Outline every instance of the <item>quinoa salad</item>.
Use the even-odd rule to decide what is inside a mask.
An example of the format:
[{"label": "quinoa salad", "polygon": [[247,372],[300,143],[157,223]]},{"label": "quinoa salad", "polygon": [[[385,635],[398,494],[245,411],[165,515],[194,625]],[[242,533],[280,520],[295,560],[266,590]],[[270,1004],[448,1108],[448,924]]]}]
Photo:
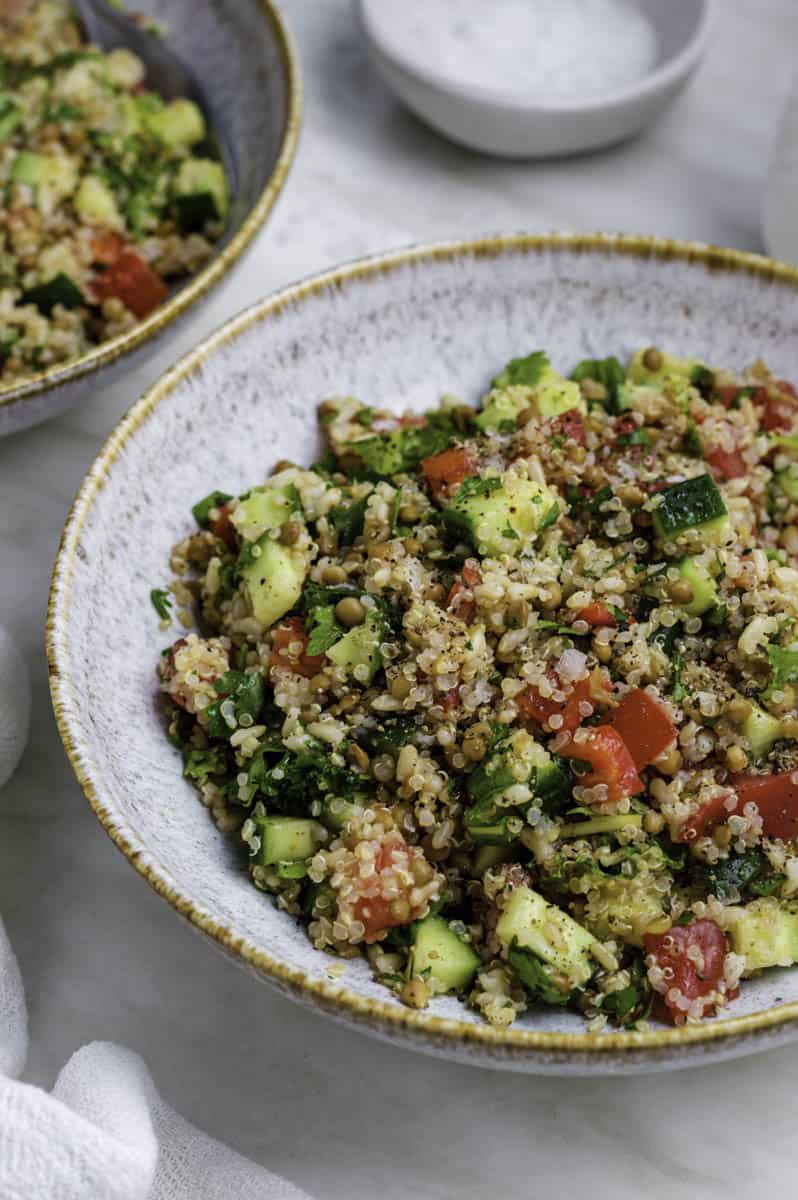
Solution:
[{"label": "quinoa salad", "polygon": [[182,751],[184,770],[222,831],[236,835],[253,883],[303,926],[316,949],[346,958],[364,955],[378,979],[410,1007],[423,1008],[451,992],[497,1027],[538,1006],[568,1006],[583,1013],[591,1030],[642,1027],[647,1020],[696,1023],[732,1005],[747,977],[798,960],[798,393],[758,361],[740,374],[648,347],[624,365],[615,357],[580,362],[566,377],[539,350],[507,363],[476,407],[447,396],[435,411],[399,416],[350,397],[326,400],[317,411],[327,453],[310,468],[278,461],[270,478],[238,498],[214,490],[192,508],[198,529],[173,549],[169,587],[151,593],[164,630],[177,618],[186,631],[161,655],[158,672],[170,739]]},{"label": "quinoa salad", "polygon": [[61,0],[38,0],[33,5],[0,3],[0,385],[13,383],[39,371],[82,355],[99,343],[129,330],[167,299],[167,281],[191,275],[207,263],[221,234],[228,207],[227,179],[200,109],[187,98],[165,102],[148,88],[142,60],[123,47],[104,54],[85,41],[69,5]]}]

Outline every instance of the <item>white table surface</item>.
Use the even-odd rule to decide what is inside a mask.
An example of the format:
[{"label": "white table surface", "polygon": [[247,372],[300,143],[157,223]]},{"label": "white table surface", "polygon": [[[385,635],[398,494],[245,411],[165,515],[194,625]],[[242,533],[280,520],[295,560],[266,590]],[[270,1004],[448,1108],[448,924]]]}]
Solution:
[{"label": "white table surface", "polygon": [[795,64],[798,11],[795,0],[724,0],[711,53],[696,82],[649,135],[611,152],[564,162],[522,165],[489,160],[449,146],[397,107],[363,57],[347,0],[283,0],[303,58],[307,111],[298,157],[277,210],[241,269],[162,356],[69,416],[0,443],[0,619],[19,640],[35,685],[31,745],[16,776],[0,796],[0,908],[20,958],[30,1006],[32,1043],[27,1078],[48,1088],[70,1053],[92,1039],[114,1039],[142,1053],[166,1097],[191,1120],[327,1200],[540,1197],[688,1198],[790,1195],[798,1178],[793,1135],[798,1046],[722,1066],[655,1077],[587,1081],[513,1076],[453,1066],[348,1032],[261,987],[192,932],[135,874],[98,826],[67,765],[55,728],[48,697],[43,640],[49,574],[66,511],[82,476],[121,414],[168,362],[228,316],[273,288],[336,262],[409,242],[502,230],[566,228],[650,232],[760,250],[759,216],[769,140]]}]

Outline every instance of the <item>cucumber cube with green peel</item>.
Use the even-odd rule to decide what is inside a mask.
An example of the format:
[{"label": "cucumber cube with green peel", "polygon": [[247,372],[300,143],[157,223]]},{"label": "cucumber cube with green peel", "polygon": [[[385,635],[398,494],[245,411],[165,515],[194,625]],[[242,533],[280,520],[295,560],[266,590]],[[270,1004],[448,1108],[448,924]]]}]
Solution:
[{"label": "cucumber cube with green peel", "polygon": [[496,929],[497,937],[508,952],[514,948],[527,951],[551,968],[557,984],[566,992],[584,986],[594,973],[594,965],[590,957],[596,938],[558,907],[549,903],[529,887],[521,886],[513,892],[500,917]]},{"label": "cucumber cube with green peel", "polygon": [[716,483],[709,474],[702,474],[675,484],[659,493],[661,500],[652,513],[654,529],[661,541],[668,542],[691,530],[699,531],[707,542],[721,541],[729,524],[729,518],[725,503]]},{"label": "cucumber cube with green peel", "polygon": [[707,567],[697,558],[689,556],[682,559],[678,565],[681,577],[691,586],[693,597],[688,603],[678,605],[688,616],[700,616],[716,606],[718,602],[718,592],[716,582]]},{"label": "cucumber cube with green peel", "polygon": [[257,865],[266,866],[279,864],[303,862],[314,855],[327,836],[323,827],[316,821],[309,819],[274,816],[252,818],[261,844],[253,859]]},{"label": "cucumber cube with green peel", "polygon": [[432,979],[439,985],[435,991],[465,991],[471,984],[478,968],[480,959],[470,944],[457,934],[446,920],[439,916],[428,916],[415,925],[415,938],[408,965],[408,972],[411,977],[420,976]]},{"label": "cucumber cube with green peel", "polygon": [[251,549],[251,556],[239,572],[255,618],[265,627],[270,626],[296,605],[301,595],[308,564],[304,554],[275,540],[266,532]]}]

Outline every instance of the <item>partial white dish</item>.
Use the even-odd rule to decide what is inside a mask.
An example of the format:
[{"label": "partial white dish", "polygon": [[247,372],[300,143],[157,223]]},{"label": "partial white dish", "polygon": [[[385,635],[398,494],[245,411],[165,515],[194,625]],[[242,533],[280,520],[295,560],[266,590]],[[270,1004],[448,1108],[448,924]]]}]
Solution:
[{"label": "partial white dish", "polygon": [[[406,0],[401,4],[387,4],[382,0],[354,0],[372,62],[388,86],[421,119],[453,141],[485,153],[511,157],[549,157],[593,150],[629,138],[650,124],[685,85],[703,57],[709,38],[714,0],[589,0],[589,10],[577,4],[525,4],[518,0],[498,0],[491,6],[472,0]],[[582,16],[595,22],[595,29],[583,27]]]},{"label": "partial white dish", "polygon": [[425,1010],[408,1009],[376,982],[364,960],[333,960],[314,950],[299,925],[252,887],[235,846],[217,830],[181,770],[180,757],[164,737],[153,666],[161,648],[177,634],[162,632],[148,595],[167,573],[170,548],[193,528],[190,506],[213,486],[235,494],[267,474],[278,458],[311,463],[319,451],[315,405],[332,394],[351,394],[382,407],[428,409],[447,391],[471,400],[484,392],[496,363],[542,345],[563,368],[612,349],[621,358],[645,343],[741,368],[761,356],[780,377],[798,376],[798,270],[751,255],[653,239],[587,236],[507,237],[402,251],[325,273],[266,299],[229,323],[170,370],[123,419],[86,477],[67,523],[53,578],[48,627],[51,686],[59,727],[73,767],[101,824],[143,877],[180,913],[255,974],[318,1011],[389,1040],[476,1065],[565,1074],[601,1074],[673,1068],[716,1061],[798,1038],[798,971],[773,971],[751,980],[724,1017],[676,1029],[654,1024],[645,1032],[589,1034],[578,1014],[563,1010],[529,1011],[509,1029],[491,1027],[453,998],[442,998]]}]

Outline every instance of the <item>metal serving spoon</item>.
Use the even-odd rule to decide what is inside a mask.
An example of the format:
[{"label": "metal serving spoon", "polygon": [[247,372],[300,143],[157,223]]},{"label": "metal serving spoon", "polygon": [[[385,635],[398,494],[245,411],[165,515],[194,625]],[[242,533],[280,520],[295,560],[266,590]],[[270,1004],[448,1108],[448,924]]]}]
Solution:
[{"label": "metal serving spoon", "polygon": [[230,188],[234,190],[233,160],[206,93],[191,70],[169,46],[164,38],[155,35],[132,20],[122,11],[112,6],[111,0],[73,0],[73,5],[90,39],[106,52],[122,46],[137,55],[144,64],[148,86],[167,100],[186,98],[197,104],[204,116],[211,135],[218,141]]}]

